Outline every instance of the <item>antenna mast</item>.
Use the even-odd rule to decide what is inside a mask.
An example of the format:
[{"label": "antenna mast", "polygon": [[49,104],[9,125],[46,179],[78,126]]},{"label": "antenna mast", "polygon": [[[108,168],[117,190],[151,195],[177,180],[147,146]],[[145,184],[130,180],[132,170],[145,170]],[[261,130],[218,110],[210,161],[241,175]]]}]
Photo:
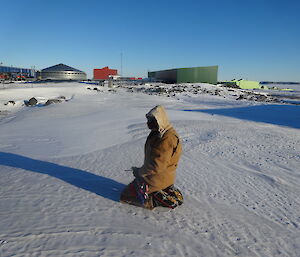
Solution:
[{"label": "antenna mast", "polygon": [[120,55],[121,59],[121,74],[120,74],[122,78],[123,72],[123,54],[121,51],[121,57]]}]

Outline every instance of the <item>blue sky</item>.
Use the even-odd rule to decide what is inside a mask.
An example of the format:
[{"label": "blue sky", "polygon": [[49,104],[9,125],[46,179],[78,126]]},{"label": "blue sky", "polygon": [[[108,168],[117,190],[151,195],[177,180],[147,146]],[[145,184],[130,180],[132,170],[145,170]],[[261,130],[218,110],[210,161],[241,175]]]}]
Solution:
[{"label": "blue sky", "polygon": [[300,1],[253,0],[225,1],[158,0],[146,1],[142,0],[102,1],[50,0],[52,1],[30,0],[23,1],[16,0],[12,1],[1,1],[0,61],[5,65],[41,69],[61,63],[83,70],[92,78],[92,69],[107,66],[121,70],[121,52],[123,57],[123,76],[147,76],[147,71],[174,68],[219,65],[219,80],[244,78],[249,80],[300,81]]}]

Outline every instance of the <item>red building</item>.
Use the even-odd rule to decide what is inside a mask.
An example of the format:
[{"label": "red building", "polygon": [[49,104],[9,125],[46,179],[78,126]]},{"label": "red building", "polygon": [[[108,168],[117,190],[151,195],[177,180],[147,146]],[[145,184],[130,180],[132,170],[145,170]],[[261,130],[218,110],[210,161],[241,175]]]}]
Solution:
[{"label": "red building", "polygon": [[93,70],[94,80],[105,80],[109,79],[109,76],[112,75],[117,75],[118,71],[115,69],[109,69],[109,67],[105,67],[101,69],[95,69]]}]

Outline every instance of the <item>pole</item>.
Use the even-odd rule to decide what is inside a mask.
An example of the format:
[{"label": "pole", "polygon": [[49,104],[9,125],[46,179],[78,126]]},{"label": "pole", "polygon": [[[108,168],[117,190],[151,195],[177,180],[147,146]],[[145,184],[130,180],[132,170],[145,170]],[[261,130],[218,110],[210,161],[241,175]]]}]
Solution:
[{"label": "pole", "polygon": [[123,54],[121,51],[121,74],[120,74],[122,78],[123,72]]}]

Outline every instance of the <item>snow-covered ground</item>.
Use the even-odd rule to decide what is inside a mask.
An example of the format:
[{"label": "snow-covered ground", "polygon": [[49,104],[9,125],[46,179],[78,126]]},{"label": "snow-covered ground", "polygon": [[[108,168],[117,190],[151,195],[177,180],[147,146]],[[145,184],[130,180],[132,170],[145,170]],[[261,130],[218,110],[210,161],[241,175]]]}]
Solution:
[{"label": "snow-covered ground", "polygon": [[[120,87],[111,89],[76,83],[47,84],[15,84],[10,88],[0,89],[0,256],[207,256],[300,256],[300,106],[283,104],[271,100],[267,102],[263,101],[236,100],[242,91],[207,85],[195,85],[192,90],[156,93],[162,91],[151,85],[147,85],[144,90]],[[144,143],[148,132],[144,114],[157,104],[165,105],[171,121],[181,137],[183,144],[183,154],[177,172],[177,185],[183,192],[186,203],[174,210],[159,208],[151,211],[119,203],[118,199],[122,188],[132,180],[131,172],[124,171],[142,164]],[[64,102],[43,106],[48,99],[55,99],[65,96]],[[22,104],[34,96],[38,101],[38,105],[26,107]]]}]

